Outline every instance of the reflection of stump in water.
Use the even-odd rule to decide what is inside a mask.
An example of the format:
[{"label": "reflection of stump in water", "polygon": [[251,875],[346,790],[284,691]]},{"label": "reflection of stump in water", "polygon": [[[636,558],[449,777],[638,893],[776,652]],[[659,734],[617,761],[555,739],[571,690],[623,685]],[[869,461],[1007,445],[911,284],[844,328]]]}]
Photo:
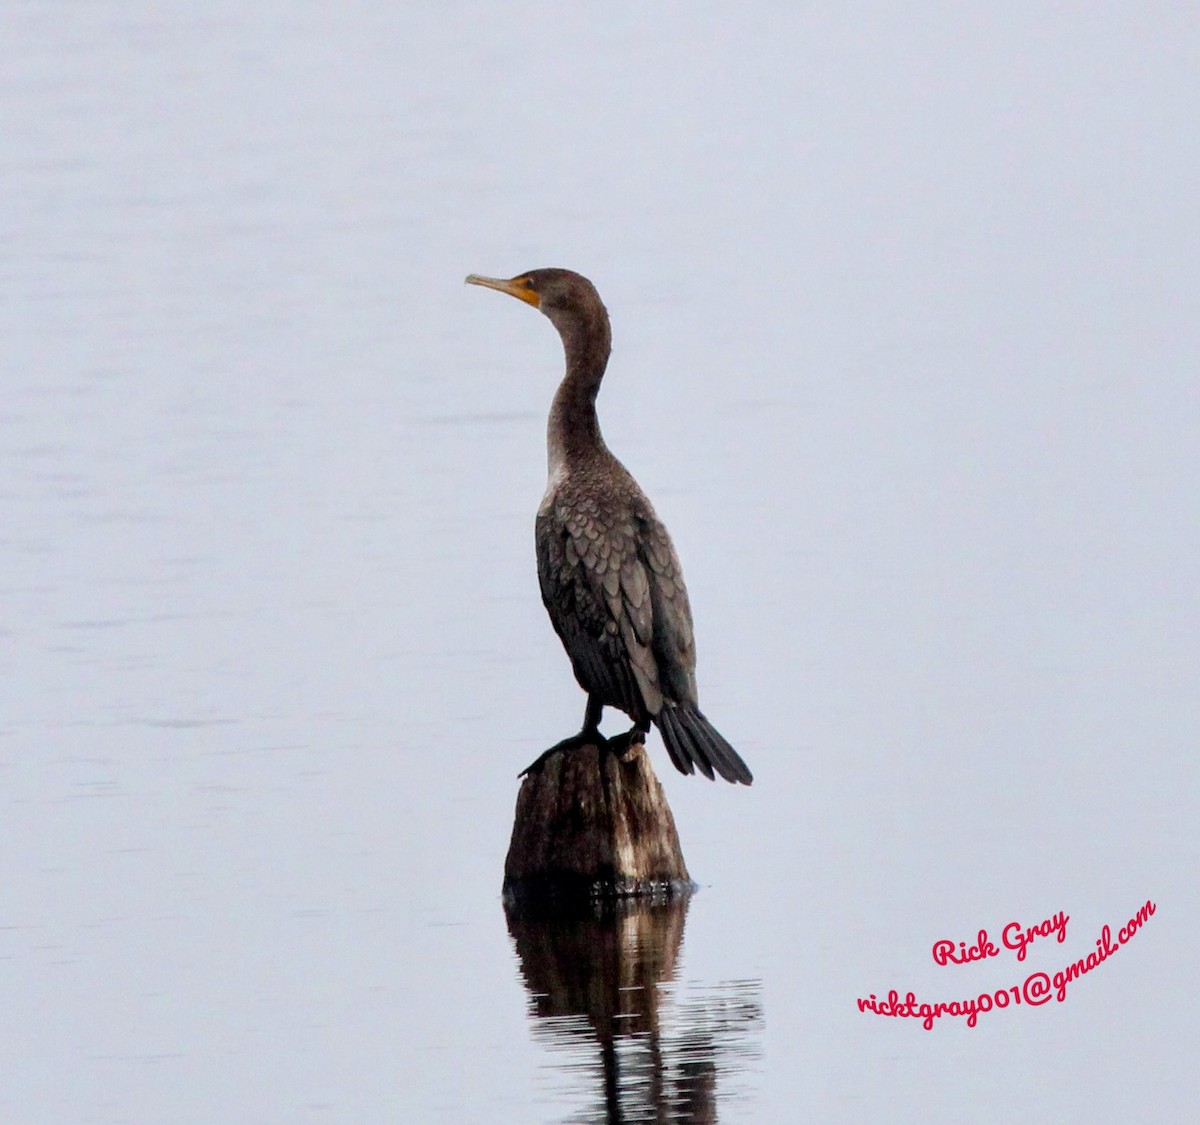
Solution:
[{"label": "reflection of stump in water", "polygon": [[604,747],[587,746],[551,753],[523,779],[518,796],[513,832],[505,867],[505,901],[561,900],[649,894],[659,898],[691,893],[692,888],[671,812],[643,744],[634,744],[621,757]]},{"label": "reflection of stump in water", "polygon": [[[746,1041],[761,1024],[757,982],[740,982],[702,999],[674,1005],[669,984],[674,980],[689,900],[685,897],[655,904],[646,898],[598,901],[566,913],[508,905],[508,922],[530,997],[535,1035],[578,1056],[593,1057],[598,1050],[597,1067],[604,1094],[592,1112],[579,1120],[613,1123],[640,1120],[665,1120],[698,1123],[716,1122],[717,1075],[741,1070],[737,1063],[756,1057],[757,1050]],[[589,1073],[576,1058],[563,1069],[574,1076]]]},{"label": "reflection of stump in water", "polygon": [[630,899],[568,913],[510,909],[506,914],[525,980],[533,997],[534,1013],[540,1020],[584,1015],[597,1038],[604,1039],[620,1034],[639,1034],[657,1031],[658,984],[673,979],[686,916],[687,898],[657,904]]}]

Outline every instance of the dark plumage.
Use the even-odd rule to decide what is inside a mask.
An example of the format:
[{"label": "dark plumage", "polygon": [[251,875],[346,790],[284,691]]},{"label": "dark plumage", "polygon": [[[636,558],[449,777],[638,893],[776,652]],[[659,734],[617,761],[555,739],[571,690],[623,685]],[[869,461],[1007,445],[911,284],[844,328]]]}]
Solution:
[{"label": "dark plumage", "polygon": [[752,774],[740,757],[698,709],[691,611],[678,557],[665,527],[635,480],[603,443],[594,403],[609,358],[611,337],[608,315],[593,285],[585,277],[564,269],[540,269],[506,280],[469,276],[467,281],[514,295],[546,313],[563,338],[567,369],[553,401],[548,423],[548,486],[535,523],[538,570],[543,601],[589,700],[579,741],[596,741],[603,706],[614,706],[635,722],[628,739],[639,741],[654,722],[677,769],[750,785]]}]

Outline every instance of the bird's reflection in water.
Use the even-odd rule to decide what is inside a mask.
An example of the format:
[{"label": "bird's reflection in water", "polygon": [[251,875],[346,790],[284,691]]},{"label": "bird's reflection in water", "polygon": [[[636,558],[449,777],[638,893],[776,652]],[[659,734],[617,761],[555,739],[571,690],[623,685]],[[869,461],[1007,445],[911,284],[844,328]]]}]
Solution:
[{"label": "bird's reflection in water", "polygon": [[741,1075],[758,1062],[762,1023],[759,981],[738,981],[702,989],[674,984],[688,906],[687,897],[661,903],[627,901],[554,912],[507,908],[508,923],[528,991],[534,1036],[571,1055],[557,1068],[589,1079],[591,1107],[572,1122],[716,1122],[718,1082],[724,1098],[736,1097]]}]

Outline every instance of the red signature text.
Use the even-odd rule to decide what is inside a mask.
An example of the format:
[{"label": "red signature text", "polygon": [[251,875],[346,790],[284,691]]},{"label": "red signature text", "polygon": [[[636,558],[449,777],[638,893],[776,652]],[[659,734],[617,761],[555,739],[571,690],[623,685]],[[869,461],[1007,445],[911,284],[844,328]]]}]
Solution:
[{"label": "red signature text", "polygon": [[[967,1026],[974,1029],[981,1014],[1023,1004],[1033,1007],[1041,1006],[1053,997],[1058,1002],[1065,1001],[1069,985],[1096,968],[1130,941],[1156,911],[1156,905],[1150,900],[1117,931],[1115,943],[1110,925],[1104,925],[1092,952],[1052,974],[1041,971],[1031,973],[1021,983],[970,997],[948,1001],[921,1002],[911,990],[902,998],[897,990],[892,989],[882,1001],[873,993],[857,1000],[859,1011],[884,1016],[919,1019],[924,1029],[931,1030],[937,1020],[944,1016],[964,1018]],[[1014,924],[1013,944],[1005,943],[1009,948],[1018,949],[1018,960],[1022,959],[1027,946],[1034,938]],[[1065,934],[1066,915],[1060,915],[1062,923],[1043,932],[1041,927],[1031,927],[1041,938],[1057,931]],[[989,945],[982,930],[977,941],[970,949],[978,951]],[[976,959],[997,953],[977,953]],[[948,957],[955,963],[966,963],[953,957]]]},{"label": "red signature text", "polygon": [[1002,940],[1005,947],[1016,951],[1018,961],[1024,961],[1030,944],[1038,937],[1046,937],[1055,932],[1059,943],[1064,942],[1066,937],[1066,926],[1070,916],[1060,912],[1038,924],[1024,929],[1015,921],[1008,924],[1002,932]]},{"label": "red signature text", "polygon": [[[1003,947],[1016,952],[1018,961],[1024,961],[1030,944],[1037,938],[1056,934],[1059,943],[1064,943],[1069,916],[1060,911],[1039,923],[1026,927],[1015,921],[1008,923],[1004,928],[1001,935]],[[953,941],[946,939],[939,940],[932,948],[933,959],[940,967],[951,963],[961,965],[999,955],[999,948],[989,939],[986,929],[980,929],[975,942],[969,946],[964,942],[959,942],[957,953]]]},{"label": "red signature text", "polygon": [[988,938],[986,930],[980,929],[976,942],[969,947],[963,942],[959,942],[959,951],[955,953],[953,941],[945,939],[935,942],[932,952],[934,961],[943,967],[949,963],[963,964],[998,955],[999,950]]}]

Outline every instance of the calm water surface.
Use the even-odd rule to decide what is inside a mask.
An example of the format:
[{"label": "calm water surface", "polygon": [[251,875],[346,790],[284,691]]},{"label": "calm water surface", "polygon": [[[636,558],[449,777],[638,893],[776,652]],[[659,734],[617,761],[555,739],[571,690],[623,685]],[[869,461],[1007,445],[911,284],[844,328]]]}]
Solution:
[{"label": "calm water surface", "polygon": [[[1198,22],[1185,13],[971,15],[866,5],[834,15],[610,5],[602,15],[544,5],[113,4],[4,6],[0,122],[0,1116],[22,1123],[1176,1120],[1197,1100],[1191,935],[1198,929],[1198,466]],[[544,483],[543,421],[562,361],[553,328],[522,305],[462,287],[467,271],[506,275],[541,265],[570,265],[595,279],[613,314],[616,348],[600,404],[606,436],[653,497],[683,556],[696,615],[704,708],[756,771],[749,791],[679,777],[654,753],[700,893],[686,907],[538,924],[507,919],[498,894],[520,767],[578,725],[584,703],[538,601],[531,523]],[[1150,899],[1147,925],[1055,1001],[921,1023],[862,1013],[859,998],[966,1001],[1082,960]],[[961,966],[934,964],[931,945],[1034,924],[1067,912],[1067,936]]]}]

